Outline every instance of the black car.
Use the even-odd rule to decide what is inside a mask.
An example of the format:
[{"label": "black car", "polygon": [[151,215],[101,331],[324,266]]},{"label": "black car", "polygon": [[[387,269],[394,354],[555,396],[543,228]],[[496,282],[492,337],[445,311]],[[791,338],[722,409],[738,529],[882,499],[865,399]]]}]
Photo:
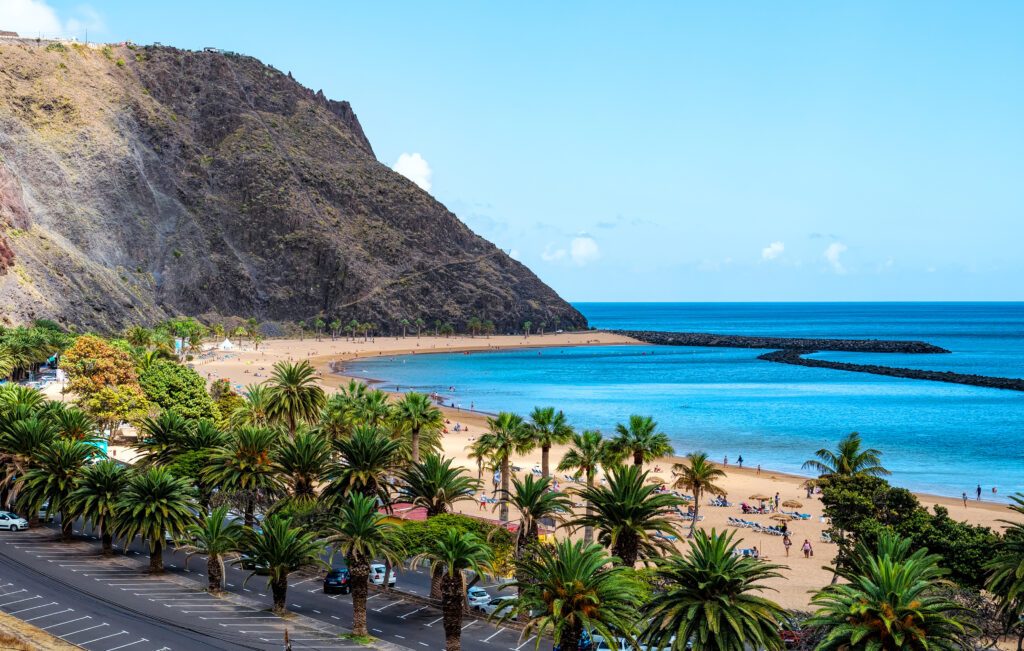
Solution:
[{"label": "black car", "polygon": [[335,568],[330,571],[323,580],[323,591],[328,594],[339,592],[343,594],[347,594],[351,591],[350,578],[350,574],[348,568]]}]

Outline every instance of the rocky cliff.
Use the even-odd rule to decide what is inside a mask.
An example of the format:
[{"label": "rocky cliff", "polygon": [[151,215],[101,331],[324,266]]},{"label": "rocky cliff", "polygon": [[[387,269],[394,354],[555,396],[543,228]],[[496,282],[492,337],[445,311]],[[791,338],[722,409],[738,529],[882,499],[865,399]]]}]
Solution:
[{"label": "rocky cliff", "polygon": [[401,319],[446,320],[460,327],[472,316],[492,320],[502,329],[514,329],[525,320],[563,328],[586,326],[585,319],[528,269],[476,235],[430,195],[377,161],[350,104],[328,99],[252,58],[226,53],[185,51],[169,47],[87,46],[43,43],[0,44],[0,312],[9,323],[44,317],[106,330],[178,314],[236,316],[291,322],[318,316],[372,321],[393,332]]}]

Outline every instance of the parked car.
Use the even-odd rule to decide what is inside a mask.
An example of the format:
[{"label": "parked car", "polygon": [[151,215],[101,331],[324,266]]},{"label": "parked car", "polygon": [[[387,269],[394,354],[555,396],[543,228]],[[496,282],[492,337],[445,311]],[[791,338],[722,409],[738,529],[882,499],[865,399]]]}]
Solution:
[{"label": "parked car", "polygon": [[349,594],[351,590],[350,579],[350,574],[348,568],[333,568],[325,577],[323,583],[323,592],[326,594],[338,593]]},{"label": "parked car", "polygon": [[479,587],[470,587],[467,591],[467,602],[470,609],[477,609],[489,603],[492,599],[491,595],[485,590]]},{"label": "parked car", "polygon": [[489,616],[497,613],[498,617],[504,614],[510,606],[510,602],[514,601],[517,598],[513,596],[501,596],[490,600],[488,603],[479,606],[473,607],[477,610]]},{"label": "parked car", "polygon": [[240,559],[239,565],[243,570],[252,571],[259,575],[265,575],[269,574],[269,567],[262,563],[258,563],[248,555],[243,555]]},{"label": "parked car", "polygon": [[[379,585],[383,585],[387,571],[386,565],[378,563],[374,563],[370,565],[370,570],[369,579],[372,584]],[[394,587],[396,583],[396,574],[394,568],[392,568],[388,583],[390,587]]]},{"label": "parked car", "polygon": [[17,531],[22,530],[26,530],[29,528],[29,524],[27,520],[13,513],[4,511],[0,511],[0,530]]}]

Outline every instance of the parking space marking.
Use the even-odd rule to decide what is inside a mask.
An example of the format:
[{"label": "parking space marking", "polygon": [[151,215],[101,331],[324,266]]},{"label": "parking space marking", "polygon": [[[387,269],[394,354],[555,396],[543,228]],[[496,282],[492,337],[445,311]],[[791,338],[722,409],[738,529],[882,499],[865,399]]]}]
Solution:
[{"label": "parking space marking", "polygon": [[506,629],[500,628],[496,631],[496,632],[491,635],[483,640],[483,642],[488,642],[493,638],[498,635]]},{"label": "parking space marking", "polygon": [[417,608],[417,609],[399,617],[401,619],[405,619],[412,615],[425,609],[428,606],[423,606],[419,608]]},{"label": "parking space marking", "polygon": [[104,627],[110,625],[107,623],[102,623],[95,626],[90,627],[82,629],[76,631],[71,633],[67,633],[58,637],[61,639],[65,639],[84,632],[98,628]]},{"label": "parking space marking", "polygon": [[138,644],[149,640],[145,638],[140,638],[139,640],[126,644],[108,649],[105,651],[118,651],[116,650],[121,649]]},{"label": "parking space marking", "polygon": [[404,598],[396,601],[388,603],[381,607],[373,610],[376,612],[380,612],[389,607],[395,605],[405,602]]},{"label": "parking space marking", "polygon": [[15,615],[19,613],[25,612],[55,605],[60,605],[56,602],[51,602],[46,604],[38,605],[27,608],[21,609],[7,613],[9,615]]},{"label": "parking space marking", "polygon": [[477,623],[478,623],[478,620],[471,620],[470,622],[463,626],[462,625],[462,630],[464,630]]},{"label": "parking space marking", "polygon": [[518,651],[529,644],[532,641],[536,638],[535,634],[534,636],[532,636],[524,642],[519,646],[515,647],[515,651]]},{"label": "parking space marking", "polygon": [[80,643],[79,646],[83,646],[95,642],[126,634],[128,634],[128,631],[121,631],[121,632],[105,636],[98,638],[85,642]]},{"label": "parking space marking", "polygon": [[42,598],[39,594],[38,596],[23,599],[5,603],[0,605],[0,607],[5,607],[9,605],[13,605],[14,604],[32,600]]},{"label": "parking space marking", "polygon": [[36,616],[22,621],[29,622],[54,616],[70,612],[74,612],[72,608],[67,608],[67,609],[43,615]]},{"label": "parking space marking", "polygon": [[54,624],[41,628],[40,630],[48,630],[53,628],[57,628],[68,624],[92,618],[91,616],[85,616],[56,624]]},{"label": "parking space marking", "polygon": [[424,626],[431,627],[435,624],[443,619],[444,618],[440,617],[430,622]]}]

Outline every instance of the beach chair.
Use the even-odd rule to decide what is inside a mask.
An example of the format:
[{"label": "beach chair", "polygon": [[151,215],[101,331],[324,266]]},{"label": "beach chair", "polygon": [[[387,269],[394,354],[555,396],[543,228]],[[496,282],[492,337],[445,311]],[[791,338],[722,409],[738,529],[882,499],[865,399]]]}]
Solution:
[{"label": "beach chair", "polygon": [[822,532],[820,538],[821,542],[831,544],[833,541],[829,533],[827,532]]}]

